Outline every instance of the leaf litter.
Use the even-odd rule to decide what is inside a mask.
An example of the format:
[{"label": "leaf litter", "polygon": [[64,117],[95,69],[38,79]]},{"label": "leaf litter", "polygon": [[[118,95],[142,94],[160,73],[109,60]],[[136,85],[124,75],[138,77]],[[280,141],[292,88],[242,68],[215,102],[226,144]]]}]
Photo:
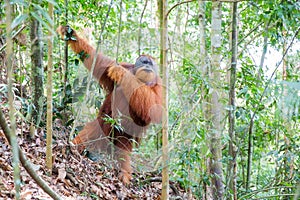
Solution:
[{"label": "leaf litter", "polygon": [[[161,175],[157,172],[140,172],[134,171],[132,183],[126,186],[121,183],[118,178],[118,168],[115,162],[106,158],[98,161],[94,162],[86,157],[81,155],[71,146],[67,143],[67,131],[62,126],[55,129],[53,133],[55,138],[53,142],[53,166],[52,175],[48,176],[45,160],[46,144],[45,134],[42,130],[38,130],[34,139],[30,139],[29,135],[29,131],[24,130],[26,126],[24,123],[22,128],[18,127],[17,129],[19,144],[22,150],[33,164],[36,171],[39,176],[46,181],[49,186],[66,200],[107,199],[111,200],[114,199],[118,200],[137,199],[147,199],[151,200],[160,199],[161,191]],[[9,200],[14,198],[14,186],[11,149],[1,129],[0,130],[0,200],[5,199]],[[49,195],[44,192],[33,180],[23,167],[21,167],[21,199],[52,199]],[[173,189],[170,189],[170,199],[187,199],[188,194],[176,183],[171,182]]]}]

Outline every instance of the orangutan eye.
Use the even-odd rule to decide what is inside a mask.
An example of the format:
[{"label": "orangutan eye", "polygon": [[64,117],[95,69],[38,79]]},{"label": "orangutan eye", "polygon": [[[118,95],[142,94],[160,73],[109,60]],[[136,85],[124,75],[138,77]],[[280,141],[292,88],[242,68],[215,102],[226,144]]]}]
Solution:
[{"label": "orangutan eye", "polygon": [[147,58],[143,58],[142,60],[142,64],[147,64],[152,65],[152,61],[151,60]]}]

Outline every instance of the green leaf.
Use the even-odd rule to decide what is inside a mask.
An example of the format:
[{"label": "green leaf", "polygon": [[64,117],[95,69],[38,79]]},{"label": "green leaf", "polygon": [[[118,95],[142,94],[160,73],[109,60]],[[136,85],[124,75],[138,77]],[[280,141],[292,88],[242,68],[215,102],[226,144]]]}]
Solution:
[{"label": "green leaf", "polygon": [[18,4],[20,7],[20,5],[24,6],[28,6],[28,3],[23,0],[14,0],[9,2],[12,4]]},{"label": "green leaf", "polygon": [[51,0],[46,0],[46,2],[51,3],[54,7],[58,7],[57,3],[55,1]]},{"label": "green leaf", "polygon": [[13,29],[19,25],[28,18],[28,15],[27,14],[24,14],[17,16],[13,21],[11,25],[12,30]]},{"label": "green leaf", "polygon": [[68,126],[72,125],[72,124],[74,121],[74,119],[69,119],[71,120],[67,121],[66,126]]},{"label": "green leaf", "polygon": [[53,35],[57,35],[56,34],[52,28],[46,23],[42,20],[40,16],[39,16],[34,12],[31,13],[32,17],[33,17],[37,20],[44,26],[48,29],[48,31],[52,32]]},{"label": "green leaf", "polygon": [[[49,15],[48,12],[45,11],[45,9],[43,9],[40,5],[36,4],[31,4],[37,9],[35,10],[39,11],[42,16],[47,20],[48,24],[52,25],[54,24],[53,21]],[[34,13],[33,11],[32,15]]]},{"label": "green leaf", "polygon": [[79,64],[79,60],[77,59],[74,60],[76,66],[80,65]]}]

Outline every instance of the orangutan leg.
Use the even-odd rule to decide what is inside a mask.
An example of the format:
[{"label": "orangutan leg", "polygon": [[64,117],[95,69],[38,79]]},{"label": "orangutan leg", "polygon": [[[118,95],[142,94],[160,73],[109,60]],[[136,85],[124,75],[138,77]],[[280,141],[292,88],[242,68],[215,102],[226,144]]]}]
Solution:
[{"label": "orangutan leg", "polygon": [[130,156],[130,152],[123,150],[119,150],[121,151],[116,152],[117,159],[120,165],[120,171],[118,177],[123,183],[123,184],[128,185],[130,182],[132,178],[132,169],[130,163],[131,161]]},{"label": "orangutan leg", "polygon": [[110,142],[108,138],[104,133],[102,129],[98,120],[99,119],[97,119],[92,122],[87,123],[83,129],[72,141],[73,144],[78,145],[78,151],[81,152],[86,148],[91,151],[95,151],[108,152],[109,150]]},{"label": "orangutan leg", "polygon": [[118,178],[126,185],[128,185],[130,182],[132,178],[132,174],[131,161],[130,155],[132,151],[132,142],[127,138],[123,136],[121,137],[123,138],[118,137],[116,142],[115,143],[115,153],[116,159],[120,165],[120,172]]}]

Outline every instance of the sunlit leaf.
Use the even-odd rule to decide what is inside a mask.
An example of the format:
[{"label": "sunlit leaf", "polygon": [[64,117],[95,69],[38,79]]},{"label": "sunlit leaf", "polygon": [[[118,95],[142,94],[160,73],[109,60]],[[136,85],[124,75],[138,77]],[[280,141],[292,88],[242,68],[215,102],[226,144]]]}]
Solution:
[{"label": "sunlit leaf", "polygon": [[28,15],[27,14],[23,14],[18,16],[13,20],[13,21],[11,25],[11,28],[14,29],[15,28],[24,22],[28,17]]}]

